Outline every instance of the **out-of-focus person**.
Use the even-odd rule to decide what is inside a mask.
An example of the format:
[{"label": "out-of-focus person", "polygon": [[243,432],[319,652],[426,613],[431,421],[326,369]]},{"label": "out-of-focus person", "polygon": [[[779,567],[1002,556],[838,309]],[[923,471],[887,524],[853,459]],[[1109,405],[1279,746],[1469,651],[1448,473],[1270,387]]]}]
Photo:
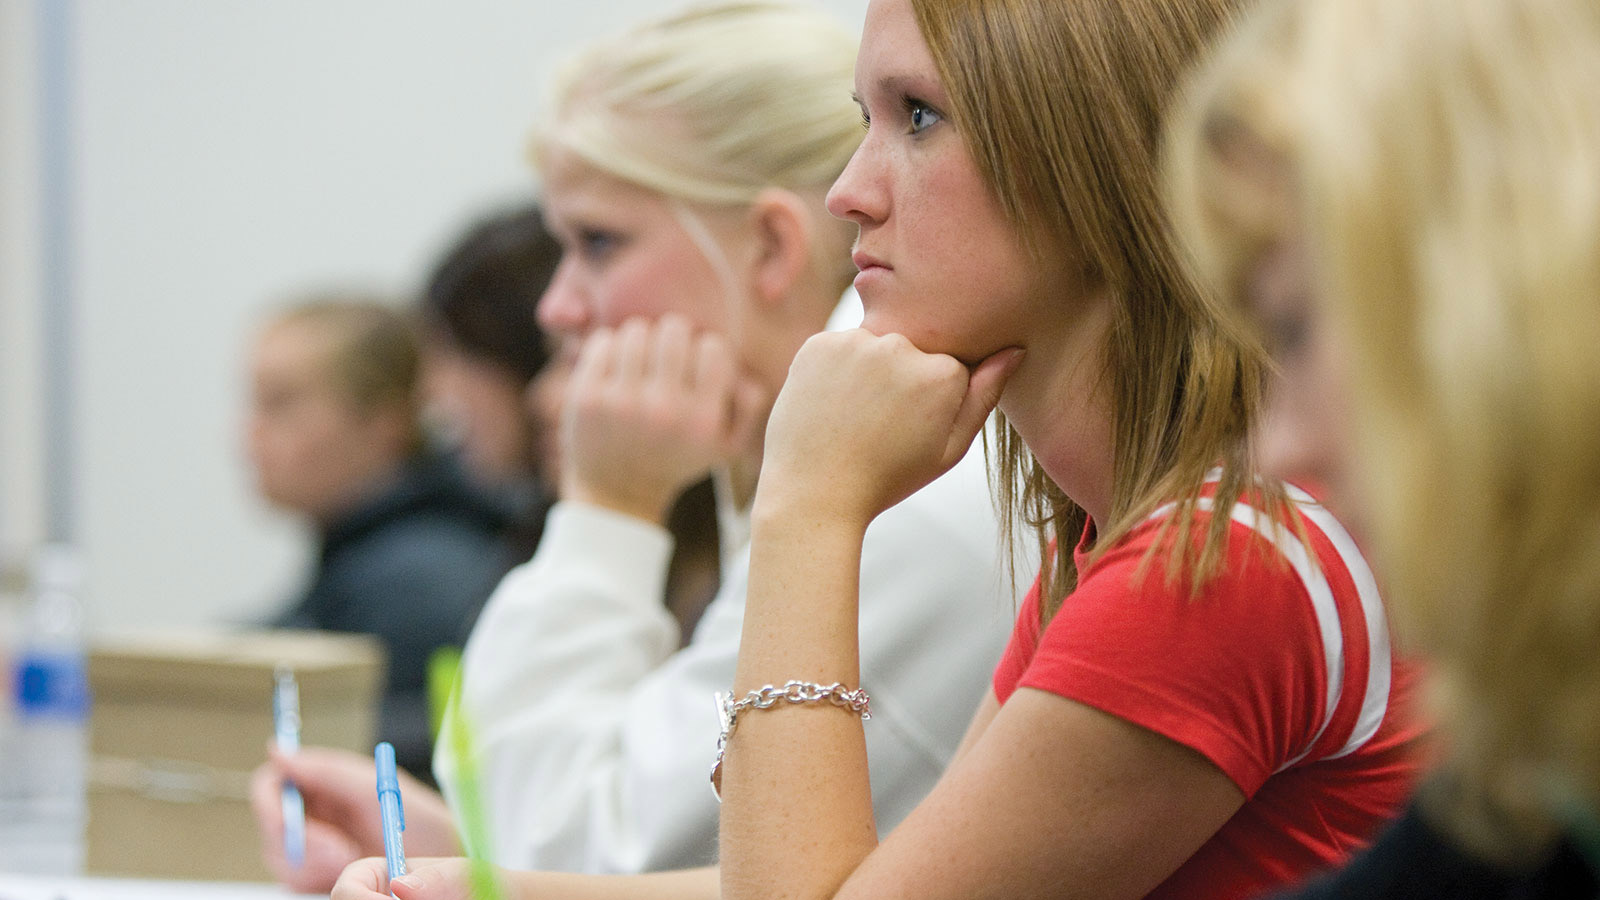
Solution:
[{"label": "out-of-focus person", "polygon": [[[569,341],[564,352],[556,336],[546,334],[536,322],[535,307],[559,265],[562,248],[545,227],[542,206],[532,200],[479,218],[453,243],[431,273],[421,300],[424,343],[424,392],[432,418],[459,452],[469,474],[507,503],[512,519],[511,540],[516,561],[525,561],[535,550],[559,480],[560,452],[556,435],[561,408],[576,349]],[[666,603],[680,622],[684,642],[718,586],[716,517],[709,479],[701,481],[677,499],[666,524],[676,539],[667,578]]]},{"label": "out-of-focus person", "polygon": [[1317,480],[1375,551],[1400,640],[1425,657],[1442,735],[1441,759],[1400,820],[1346,866],[1286,897],[1526,900],[1600,897],[1600,501],[1600,36],[1600,5],[1590,0],[1300,0],[1269,4],[1197,79],[1168,140],[1171,205],[1203,270],[1236,304],[1277,360],[1262,461],[1276,470]]},{"label": "out-of-focus person", "polygon": [[301,517],[316,537],[312,569],[298,598],[269,624],[282,627],[370,633],[382,639],[389,662],[378,736],[394,744],[401,766],[428,779],[432,744],[426,688],[426,662],[438,648],[461,645],[486,597],[515,560],[505,538],[511,521],[505,506],[475,487],[454,457],[428,442],[419,413],[420,352],[415,328],[395,304],[370,296],[328,294],[307,299],[273,316],[257,336],[251,355],[251,399],[247,441],[260,495],[276,507]]},{"label": "out-of-focus person", "polygon": [[423,386],[429,418],[458,449],[469,475],[505,499],[517,518],[517,557],[524,560],[536,547],[555,482],[554,460],[549,457],[554,422],[523,401],[530,382],[553,363],[551,343],[536,324],[533,309],[560,260],[560,247],[543,227],[541,207],[531,201],[479,218],[451,244],[429,277],[420,301],[424,353]]},{"label": "out-of-focus person", "polygon": [[[429,276],[421,301],[426,420],[458,457],[465,475],[506,512],[509,550],[505,568],[529,558],[537,546],[561,467],[556,434],[575,356],[575,344],[559,342],[536,326],[535,305],[548,284],[562,251],[544,227],[541,207],[531,201],[478,219],[454,241]],[[264,861],[281,881],[300,891],[326,891],[347,861],[382,850],[381,830],[370,801],[375,770],[370,756],[322,747],[305,747],[292,760],[278,755],[258,768],[251,792],[262,835]],[[660,600],[677,622],[676,644],[685,643],[720,583],[717,514],[709,480],[702,480],[678,497],[665,523],[673,544]],[[402,776],[412,846],[457,848],[454,824],[443,800],[422,781]],[[279,785],[287,774],[295,779],[307,808],[307,855],[302,867],[290,867],[283,854]],[[470,620],[459,623],[462,636]]]}]

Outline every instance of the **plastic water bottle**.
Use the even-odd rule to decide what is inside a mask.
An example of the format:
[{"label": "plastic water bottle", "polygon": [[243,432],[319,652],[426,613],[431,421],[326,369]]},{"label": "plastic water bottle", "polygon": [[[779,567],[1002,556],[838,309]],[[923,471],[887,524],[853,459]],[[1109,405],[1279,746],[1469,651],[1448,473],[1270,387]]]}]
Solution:
[{"label": "plastic water bottle", "polygon": [[49,875],[71,875],[82,871],[86,817],[88,701],[82,600],[83,568],[79,555],[69,546],[54,544],[41,548],[32,573],[32,592],[13,659],[11,718],[0,769],[0,871]]}]

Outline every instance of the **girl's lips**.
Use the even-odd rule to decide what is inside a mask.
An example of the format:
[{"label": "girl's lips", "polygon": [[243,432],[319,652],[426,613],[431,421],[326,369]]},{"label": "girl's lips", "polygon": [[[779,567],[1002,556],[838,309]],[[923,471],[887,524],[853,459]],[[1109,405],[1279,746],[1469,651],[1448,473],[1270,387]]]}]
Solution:
[{"label": "girl's lips", "polygon": [[889,267],[876,265],[868,265],[860,270],[853,280],[853,284],[857,292],[865,298],[866,294],[877,284],[888,277],[892,271]]},{"label": "girl's lips", "polygon": [[864,272],[870,269],[878,269],[891,270],[893,266],[889,266],[886,262],[860,250],[856,250],[852,255],[852,260],[858,269]]}]

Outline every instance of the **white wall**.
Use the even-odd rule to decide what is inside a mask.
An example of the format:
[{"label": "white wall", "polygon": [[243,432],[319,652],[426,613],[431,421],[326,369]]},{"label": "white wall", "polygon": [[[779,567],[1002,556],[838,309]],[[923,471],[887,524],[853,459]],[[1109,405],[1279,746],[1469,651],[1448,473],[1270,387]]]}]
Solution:
[{"label": "white wall", "polygon": [[43,538],[43,493],[42,474],[41,386],[42,368],[38,304],[23,299],[38,296],[37,151],[33,123],[37,118],[33,11],[14,0],[0,0],[0,464],[0,569],[11,564],[19,549]]},{"label": "white wall", "polygon": [[[301,287],[339,282],[397,289],[413,288],[444,240],[481,208],[531,189],[521,154],[546,71],[574,43],[676,4],[662,1],[402,3],[389,0],[0,0],[0,114],[5,136],[21,115],[8,101],[30,93],[11,46],[26,30],[10,27],[46,3],[71,3],[74,28],[71,109],[76,134],[74,175],[76,527],[91,563],[92,621],[100,628],[260,616],[282,601],[300,577],[305,538],[253,498],[237,437],[244,395],[243,354],[253,326],[270,304]],[[0,389],[9,397],[36,389],[13,369],[33,370],[37,292],[27,265],[8,266],[8,251],[35,252],[26,236],[1,239]],[[0,405],[1,541],[32,540],[39,511],[13,502],[37,488],[38,461],[22,449],[39,416],[25,400]],[[32,138],[0,138],[0,222],[8,235],[30,201],[14,176]],[[863,0],[829,0],[825,5],[858,27]]]}]

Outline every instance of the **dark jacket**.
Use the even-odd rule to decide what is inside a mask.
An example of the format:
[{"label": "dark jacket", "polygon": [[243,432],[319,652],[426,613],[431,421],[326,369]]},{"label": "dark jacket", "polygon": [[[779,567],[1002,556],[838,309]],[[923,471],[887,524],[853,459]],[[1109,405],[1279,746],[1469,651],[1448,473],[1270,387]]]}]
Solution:
[{"label": "dark jacket", "polygon": [[1374,844],[1337,871],[1292,892],[1279,895],[1275,900],[1333,900],[1339,898],[1426,900],[1433,898],[1464,900],[1587,900],[1600,896],[1600,874],[1571,837],[1565,838],[1544,858],[1526,860],[1524,867],[1515,870],[1496,866],[1460,849],[1436,830],[1414,804],[1406,814],[1381,835]]},{"label": "dark jacket", "polygon": [[279,626],[374,634],[382,641],[388,656],[388,676],[380,715],[379,738],[393,743],[399,764],[430,784],[431,742],[426,687],[428,658],[441,647],[461,647],[487,597],[507,570],[524,559],[530,522],[542,522],[545,502],[532,509],[491,496],[469,483],[454,457],[429,451],[410,461],[396,481],[323,531],[309,587],[294,606],[273,623]]}]

